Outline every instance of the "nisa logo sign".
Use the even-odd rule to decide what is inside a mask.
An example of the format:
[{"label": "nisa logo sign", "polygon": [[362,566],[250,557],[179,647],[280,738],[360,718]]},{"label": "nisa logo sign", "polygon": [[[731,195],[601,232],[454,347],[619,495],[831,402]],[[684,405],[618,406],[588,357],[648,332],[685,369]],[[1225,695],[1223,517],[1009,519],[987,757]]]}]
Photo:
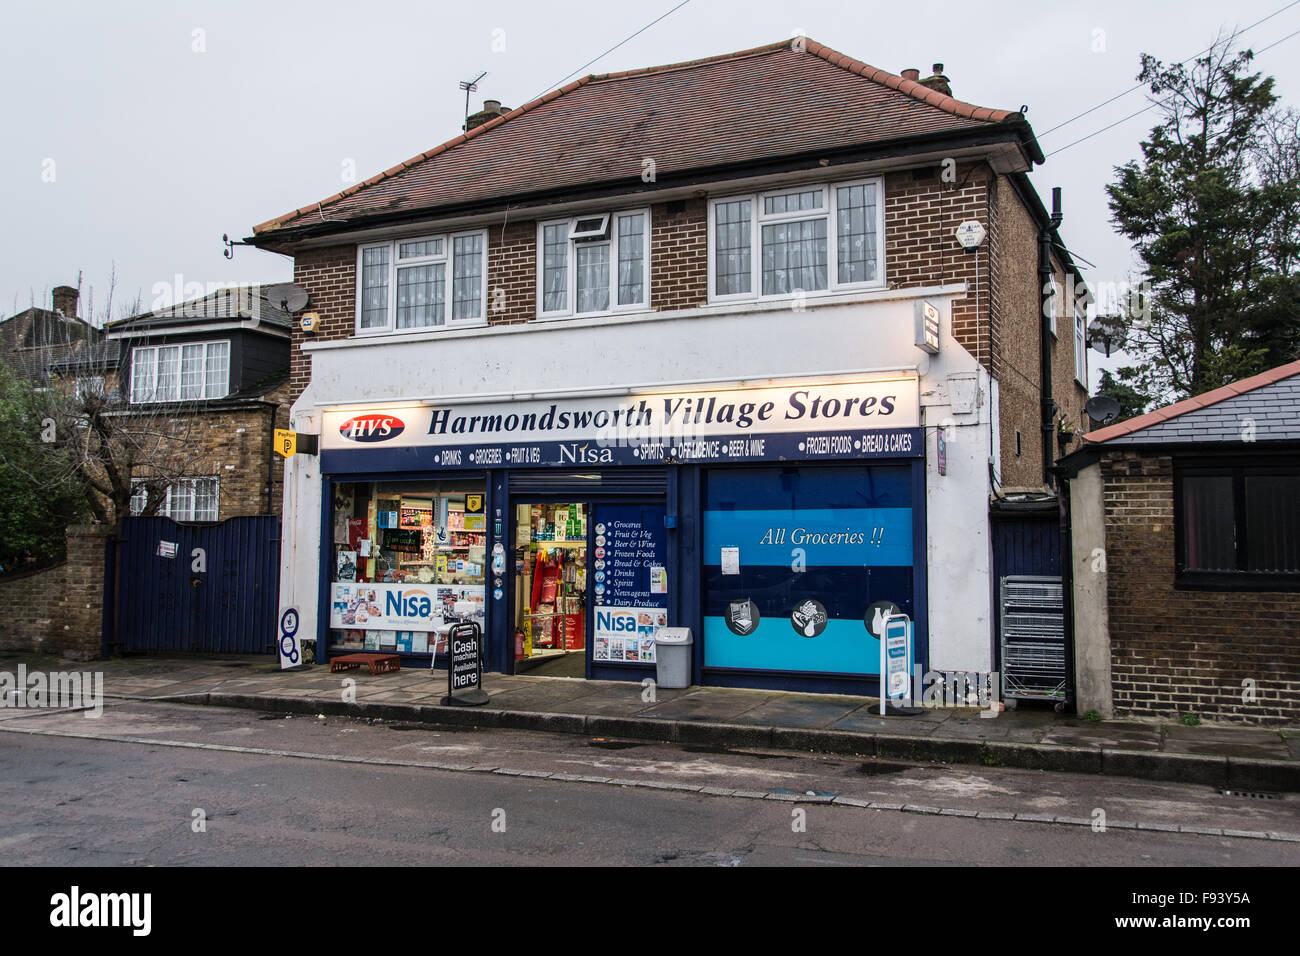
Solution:
[{"label": "nisa logo sign", "polygon": [[394,590],[388,592],[386,596],[385,615],[394,617],[427,619],[431,616],[432,608],[432,601],[426,592],[415,590],[404,591]]},{"label": "nisa logo sign", "polygon": [[602,610],[597,612],[596,628],[598,632],[603,631],[618,633],[627,632],[635,632],[637,628],[637,618],[635,613],[631,612],[606,611]]},{"label": "nisa logo sign", "polygon": [[352,441],[369,443],[385,441],[396,437],[404,431],[405,425],[401,419],[391,415],[372,414],[356,416],[342,423],[339,428],[341,436]]}]

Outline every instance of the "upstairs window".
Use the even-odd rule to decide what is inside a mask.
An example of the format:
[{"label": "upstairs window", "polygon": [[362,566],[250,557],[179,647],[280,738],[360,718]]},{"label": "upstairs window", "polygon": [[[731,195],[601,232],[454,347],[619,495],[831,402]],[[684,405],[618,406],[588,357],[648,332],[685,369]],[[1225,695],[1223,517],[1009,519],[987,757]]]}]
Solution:
[{"label": "upstairs window", "polygon": [[1300,590],[1300,461],[1289,465],[1215,465],[1178,467],[1175,477],[1176,578],[1179,586]]},{"label": "upstairs window", "polygon": [[746,299],[789,296],[798,292],[822,292],[883,286],[883,186],[879,178],[825,186],[812,186],[713,200],[710,209],[710,299],[715,300]]},{"label": "upstairs window", "polygon": [[391,242],[365,245],[358,247],[357,332],[386,332],[481,324],[486,317],[486,233],[468,233],[397,240]]},{"label": "upstairs window", "polygon": [[647,309],[649,301],[649,214],[647,210],[633,210],[609,214],[591,215],[539,223],[538,256],[539,300],[538,315],[545,317],[599,314]]},{"label": "upstairs window", "polygon": [[136,348],[132,350],[130,401],[136,404],[218,399],[229,394],[229,341],[217,341]]},{"label": "upstairs window", "polygon": [[1075,378],[1077,382],[1087,388],[1088,384],[1087,371],[1086,311],[1076,304],[1074,311],[1074,350]]}]

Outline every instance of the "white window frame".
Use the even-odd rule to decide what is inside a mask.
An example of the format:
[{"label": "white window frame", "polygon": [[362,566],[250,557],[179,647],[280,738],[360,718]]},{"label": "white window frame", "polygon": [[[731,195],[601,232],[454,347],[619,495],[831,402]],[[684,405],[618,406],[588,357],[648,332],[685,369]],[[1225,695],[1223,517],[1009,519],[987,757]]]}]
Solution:
[{"label": "white window frame", "polygon": [[[824,290],[803,290],[804,297],[817,297],[845,291],[885,289],[885,194],[883,177],[867,177],[852,180],[791,185],[759,192],[721,195],[711,198],[708,205],[707,249],[708,297],[710,304],[744,301],[770,301],[794,298],[797,292],[762,294],[762,226],[780,222],[801,221],[824,217],[827,223],[827,253],[828,287]],[[876,189],[876,254],[877,278],[865,282],[849,283],[839,281],[838,238],[838,189],[870,184]],[[720,295],[716,290],[716,209],[718,205],[745,200],[750,201],[750,291]],[[768,197],[818,191],[821,195],[821,210],[802,210],[768,214],[763,211]]]},{"label": "white window frame", "polygon": [[[564,218],[538,221],[536,234],[536,316],[540,319],[599,316],[649,311],[651,298],[650,282],[652,249],[652,224],[650,208],[617,209],[607,213],[593,213]],[[610,250],[610,306],[607,310],[577,312],[577,248],[583,245],[593,245],[598,243],[579,241],[584,237],[604,236],[608,231],[608,238],[599,241],[608,243]],[[644,224],[643,241],[642,283],[643,295],[641,302],[619,305],[618,300],[618,248],[620,236],[618,225],[621,216],[642,215]],[[545,249],[544,236],[547,227],[568,225],[568,246],[566,258],[566,309],[545,311]],[[578,233],[576,229],[578,221],[603,218],[602,230]]]},{"label": "white window frame", "polygon": [[[354,308],[354,333],[358,336],[425,333],[454,328],[487,326],[488,278],[488,234],[486,230],[468,230],[456,232],[403,237],[387,241],[366,243],[357,245]],[[443,324],[397,328],[398,268],[445,263],[443,315]],[[455,243],[457,239],[477,236],[481,241],[481,281],[478,316],[459,319],[453,318],[454,300]],[[388,289],[385,325],[368,328],[361,327],[364,251],[375,248],[388,248]],[[442,241],[442,253],[398,260],[399,249],[402,244]]]},{"label": "white window frame", "polygon": [[[168,517],[179,522],[215,522],[220,520],[220,476],[197,476],[178,479],[165,489],[163,503],[155,513],[156,517]],[[194,518],[194,503],[197,499],[195,492],[199,481],[209,481],[213,483],[213,499],[215,506],[215,515],[211,518]],[[181,482],[189,485],[189,498],[190,506],[188,515],[180,517],[172,514],[172,488]],[[132,479],[133,488],[130,509],[132,517],[139,513],[135,505],[137,493],[136,486],[143,486],[146,479]],[[143,501],[139,510],[143,510]]]},{"label": "white window frame", "polygon": [[1087,317],[1086,310],[1080,309],[1076,303],[1074,310],[1074,345],[1075,353],[1074,360],[1076,381],[1087,388],[1088,384],[1087,355],[1087,336],[1086,327]]},{"label": "white window frame", "polygon": [[[128,390],[128,402],[135,405],[150,404],[162,404],[222,399],[231,393],[231,360],[233,348],[229,339],[214,340],[186,341],[176,343],[133,347],[131,358],[131,379]],[[185,347],[202,346],[202,391],[198,397],[182,397],[181,390],[184,378],[183,357]],[[177,349],[177,398],[157,398],[159,361],[160,352],[170,349]],[[219,386],[219,394],[208,394],[207,360],[209,346],[226,345],[226,361],[223,385]],[[153,353],[152,374],[152,387],[145,398],[137,398],[137,375],[140,367],[139,360],[143,353]]]}]

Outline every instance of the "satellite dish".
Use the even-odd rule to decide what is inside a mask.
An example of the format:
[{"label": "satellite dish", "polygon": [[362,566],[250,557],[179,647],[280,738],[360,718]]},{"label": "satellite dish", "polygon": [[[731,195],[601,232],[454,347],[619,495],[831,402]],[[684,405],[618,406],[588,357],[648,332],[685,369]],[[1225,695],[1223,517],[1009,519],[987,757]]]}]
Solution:
[{"label": "satellite dish", "polygon": [[1113,349],[1117,350],[1122,347],[1124,337],[1118,316],[1101,315],[1087,328],[1088,345],[1094,350],[1109,358]]},{"label": "satellite dish", "polygon": [[301,285],[290,283],[271,286],[267,289],[266,296],[271,304],[284,311],[291,313],[296,313],[306,306],[309,299],[308,293]]},{"label": "satellite dish", "polygon": [[1116,419],[1120,412],[1120,404],[1114,397],[1099,395],[1089,399],[1085,405],[1085,410],[1091,419],[1102,425],[1108,425]]}]

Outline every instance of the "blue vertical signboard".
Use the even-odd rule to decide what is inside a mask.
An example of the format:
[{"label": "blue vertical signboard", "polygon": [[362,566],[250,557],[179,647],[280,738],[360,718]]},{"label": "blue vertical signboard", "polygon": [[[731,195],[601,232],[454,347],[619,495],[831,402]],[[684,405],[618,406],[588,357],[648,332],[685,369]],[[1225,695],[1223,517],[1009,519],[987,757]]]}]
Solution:
[{"label": "blue vertical signboard", "polygon": [[590,562],[594,611],[593,624],[592,662],[600,663],[653,664],[655,660],[654,632],[659,627],[666,626],[668,605],[667,544],[663,505],[617,505],[597,504],[594,508]]},{"label": "blue vertical signboard", "polygon": [[748,468],[709,473],[707,481],[703,532],[705,593],[704,667],[866,677],[880,673],[880,606],[913,615],[914,541],[911,472],[908,466],[867,466],[828,469]]}]

